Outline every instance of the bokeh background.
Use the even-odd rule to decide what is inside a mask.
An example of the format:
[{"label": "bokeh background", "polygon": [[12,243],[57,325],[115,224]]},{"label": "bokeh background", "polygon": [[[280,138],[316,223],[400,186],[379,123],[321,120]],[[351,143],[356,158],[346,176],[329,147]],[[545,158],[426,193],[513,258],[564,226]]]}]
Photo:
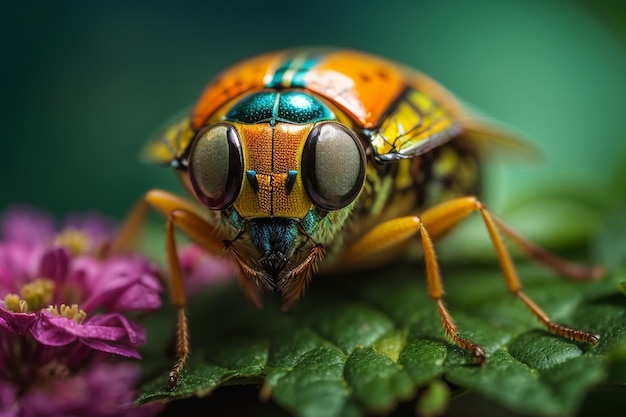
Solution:
[{"label": "bokeh background", "polygon": [[[601,199],[615,191],[616,176],[626,177],[626,8],[621,0],[414,0],[356,1],[322,0],[303,2],[280,0],[250,0],[147,2],[111,0],[104,3],[84,0],[12,2],[0,0],[0,78],[2,86],[0,120],[0,211],[13,203],[25,203],[45,208],[60,216],[71,211],[94,209],[120,219],[144,192],[152,187],[179,189],[172,171],[139,163],[139,149],[164,122],[193,102],[209,80],[228,65],[260,52],[301,45],[324,45],[355,48],[379,54],[426,72],[473,106],[524,133],[543,155],[541,161],[494,160],[487,186],[487,201],[500,207],[531,196],[558,191]],[[611,217],[626,211],[626,195],[616,195]],[[542,227],[538,217],[527,216],[527,227]],[[626,259],[626,247],[616,259],[615,265]]]},{"label": "bokeh background", "polygon": [[329,45],[356,48],[380,54],[426,72],[475,107],[528,135],[545,156],[539,163],[502,163],[490,180],[489,199],[509,201],[547,186],[566,186],[581,193],[605,187],[626,155],[626,15],[620,1],[568,1],[434,0],[359,2],[321,0],[306,2],[232,0],[195,2],[90,2],[78,1],[3,2],[0,28],[2,87],[0,158],[0,209],[18,201],[44,207],[57,214],[93,208],[119,219],[145,190],[155,187],[176,189],[177,184],[170,170],[139,164],[138,151],[162,123],[194,101],[206,83],[224,67],[246,57],[264,51],[301,45]]}]

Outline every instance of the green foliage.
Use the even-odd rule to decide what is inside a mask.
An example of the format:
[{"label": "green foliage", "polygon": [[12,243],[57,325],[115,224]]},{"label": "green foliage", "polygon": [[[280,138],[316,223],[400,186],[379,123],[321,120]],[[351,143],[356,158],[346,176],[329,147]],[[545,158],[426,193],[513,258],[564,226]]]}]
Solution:
[{"label": "green foliage", "polygon": [[[214,288],[193,300],[189,308],[192,349],[192,357],[175,390],[165,390],[168,363],[162,363],[165,346],[151,346],[156,352],[146,352],[148,359],[159,356],[162,368],[158,377],[147,385],[139,401],[167,400],[206,395],[223,386],[238,384],[254,384],[260,387],[259,394],[296,416],[354,416],[391,413],[399,403],[414,399],[420,392],[416,410],[423,415],[438,415],[445,411],[450,395],[449,385],[471,391],[518,413],[533,415],[573,415],[580,407],[589,389],[603,382],[626,385],[626,304],[616,285],[624,279],[624,271],[612,274],[605,280],[581,284],[556,277],[534,265],[524,264],[518,269],[526,284],[526,292],[558,322],[595,332],[601,336],[600,344],[593,348],[549,335],[534,319],[529,311],[507,292],[498,268],[448,267],[443,269],[448,291],[447,302],[462,334],[480,343],[485,348],[488,358],[484,367],[473,365],[468,354],[445,339],[435,306],[426,293],[421,265],[403,264],[359,275],[318,277],[300,303],[289,313],[281,313],[278,299],[266,296],[264,309],[258,311],[251,307],[233,283]],[[159,317],[157,325],[163,330],[163,319]]]}]

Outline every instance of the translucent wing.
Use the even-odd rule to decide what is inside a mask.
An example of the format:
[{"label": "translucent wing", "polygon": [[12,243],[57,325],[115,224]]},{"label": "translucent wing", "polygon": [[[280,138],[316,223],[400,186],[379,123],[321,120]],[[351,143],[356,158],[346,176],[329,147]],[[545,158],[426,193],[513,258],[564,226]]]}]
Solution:
[{"label": "translucent wing", "polygon": [[393,102],[388,111],[381,119],[377,128],[364,132],[369,135],[376,160],[383,163],[409,158],[425,153],[453,139],[470,140],[476,143],[482,153],[507,153],[535,159],[539,153],[524,140],[523,136],[484,116],[467,105],[463,104],[442,87],[422,74],[413,74],[404,92]]},{"label": "translucent wing", "polygon": [[463,136],[477,144],[481,154],[490,156],[495,155],[502,155],[526,161],[537,161],[541,159],[542,155],[539,149],[530,142],[528,135],[520,132],[516,129],[492,118],[477,110],[469,105],[465,104],[463,105],[465,112],[460,121],[463,127],[464,132]]},{"label": "translucent wing", "polygon": [[156,139],[151,140],[143,149],[140,155],[142,161],[155,164],[168,165],[177,168],[186,167],[186,153],[193,139],[195,133],[191,126],[191,122],[189,116],[191,110],[187,109],[178,115],[172,123],[167,123],[165,128],[156,135]]}]

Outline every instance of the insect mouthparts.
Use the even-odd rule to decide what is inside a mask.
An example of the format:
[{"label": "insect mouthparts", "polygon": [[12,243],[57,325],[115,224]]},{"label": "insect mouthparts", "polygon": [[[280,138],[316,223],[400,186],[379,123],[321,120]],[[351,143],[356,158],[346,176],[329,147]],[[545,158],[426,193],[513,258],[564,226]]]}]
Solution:
[{"label": "insect mouthparts", "polygon": [[280,272],[284,269],[288,262],[288,258],[284,254],[279,251],[272,250],[265,253],[259,260],[259,262],[264,268],[272,277],[276,278]]}]

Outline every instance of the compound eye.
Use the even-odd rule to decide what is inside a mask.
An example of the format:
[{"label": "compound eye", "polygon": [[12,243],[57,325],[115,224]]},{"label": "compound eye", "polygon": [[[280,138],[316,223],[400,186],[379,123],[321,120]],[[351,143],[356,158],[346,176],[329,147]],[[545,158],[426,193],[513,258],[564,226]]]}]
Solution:
[{"label": "compound eye", "polygon": [[191,182],[198,197],[209,209],[220,210],[231,206],[237,197],[241,188],[243,173],[243,157],[240,139],[235,128],[227,124],[214,124],[200,131],[196,136],[189,155],[189,170]]},{"label": "compound eye", "polygon": [[302,175],[307,196],[316,207],[329,211],[338,210],[348,205],[357,197],[364,183],[366,162],[365,153],[360,141],[354,132],[339,123],[331,122],[325,122],[319,124],[312,129],[304,146],[302,160]]}]

